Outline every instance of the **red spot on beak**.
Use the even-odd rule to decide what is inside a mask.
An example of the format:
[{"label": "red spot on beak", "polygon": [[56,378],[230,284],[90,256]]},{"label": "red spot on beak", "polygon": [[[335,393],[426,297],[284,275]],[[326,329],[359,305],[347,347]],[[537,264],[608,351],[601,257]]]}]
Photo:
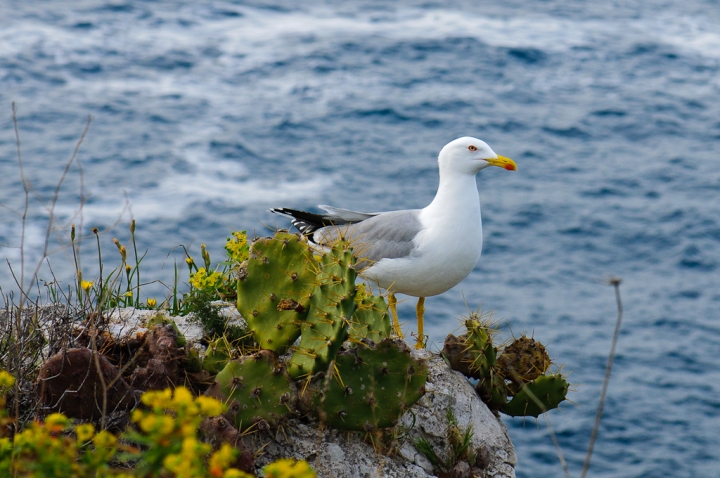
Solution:
[{"label": "red spot on beak", "polygon": [[508,164],[509,165],[505,165],[504,169],[511,171],[514,171],[515,169],[516,168],[512,165]]}]

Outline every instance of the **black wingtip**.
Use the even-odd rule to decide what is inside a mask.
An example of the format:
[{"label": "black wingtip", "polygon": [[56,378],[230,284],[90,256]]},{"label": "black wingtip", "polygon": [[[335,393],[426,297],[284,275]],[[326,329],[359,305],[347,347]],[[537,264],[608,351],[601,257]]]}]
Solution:
[{"label": "black wingtip", "polygon": [[271,208],[270,212],[291,218],[291,222],[303,235],[311,236],[316,230],[333,224],[332,222],[327,220],[324,216],[304,211],[297,210],[289,208]]}]

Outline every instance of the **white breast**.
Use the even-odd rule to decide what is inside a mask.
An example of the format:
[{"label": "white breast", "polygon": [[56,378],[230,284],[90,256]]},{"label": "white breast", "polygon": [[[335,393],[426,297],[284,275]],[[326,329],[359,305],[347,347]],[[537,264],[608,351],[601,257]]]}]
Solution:
[{"label": "white breast", "polygon": [[441,294],[461,282],[474,269],[481,255],[482,243],[482,229],[479,200],[474,183],[469,197],[456,197],[452,207],[434,202],[421,211],[419,218],[423,225],[423,229],[414,239],[414,248],[410,256],[398,259],[384,259],[362,272],[362,276],[375,282],[381,287],[391,291],[418,297],[426,297]]}]

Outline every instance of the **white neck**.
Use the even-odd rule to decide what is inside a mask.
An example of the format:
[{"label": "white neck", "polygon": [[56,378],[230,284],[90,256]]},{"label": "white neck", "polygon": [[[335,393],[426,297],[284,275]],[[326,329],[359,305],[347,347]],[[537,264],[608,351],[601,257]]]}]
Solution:
[{"label": "white neck", "polygon": [[436,195],[432,202],[424,210],[423,215],[434,221],[443,223],[449,221],[473,222],[479,224],[480,218],[480,204],[475,175],[450,172],[441,170],[439,187]]}]

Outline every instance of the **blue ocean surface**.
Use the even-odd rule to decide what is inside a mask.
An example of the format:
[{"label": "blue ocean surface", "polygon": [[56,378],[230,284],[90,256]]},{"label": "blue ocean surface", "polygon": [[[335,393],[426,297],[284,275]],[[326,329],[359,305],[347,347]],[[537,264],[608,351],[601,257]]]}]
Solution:
[{"label": "blue ocean surface", "polygon": [[[107,268],[120,264],[112,237],[128,245],[130,220],[135,218],[144,279],[172,284],[175,262],[185,275],[181,244],[198,256],[201,242],[219,262],[229,231],[244,229],[259,236],[290,222],[267,211],[271,207],[313,208],[317,203],[367,211],[425,207],[434,196],[437,184],[436,156],[444,144],[463,135],[477,136],[519,164],[517,174],[490,167],[478,176],[484,223],[484,252],[474,272],[453,290],[425,301],[432,349],[439,349],[448,333],[460,331],[459,318],[480,306],[500,319],[506,335],[526,332],[543,342],[574,385],[569,402],[549,415],[572,476],[579,476],[593,424],[616,315],[614,291],[605,282],[609,276],[620,276],[625,320],[589,477],[720,477],[720,4],[712,0],[596,2],[514,0],[505,2],[435,1],[276,2],[96,1],[68,2],[4,0],[0,4],[0,254],[19,276],[23,245],[27,276],[32,273],[45,245],[50,203],[89,114],[94,120],[60,188],[49,244],[50,263],[58,279],[67,285],[75,271],[68,243],[71,222],[90,238],[98,227]],[[544,420],[503,417],[518,452],[518,477],[559,477],[563,473]],[[11,110],[13,100],[17,106],[23,166],[31,204],[22,237],[24,195]],[[94,240],[83,241],[82,267],[85,279],[98,275]],[[399,304],[406,331],[414,327],[414,299]],[[144,288],[146,296],[165,297],[166,287],[155,281]],[[0,275],[3,292],[13,291],[14,281],[7,267]],[[45,266],[39,276],[52,280]]]}]

